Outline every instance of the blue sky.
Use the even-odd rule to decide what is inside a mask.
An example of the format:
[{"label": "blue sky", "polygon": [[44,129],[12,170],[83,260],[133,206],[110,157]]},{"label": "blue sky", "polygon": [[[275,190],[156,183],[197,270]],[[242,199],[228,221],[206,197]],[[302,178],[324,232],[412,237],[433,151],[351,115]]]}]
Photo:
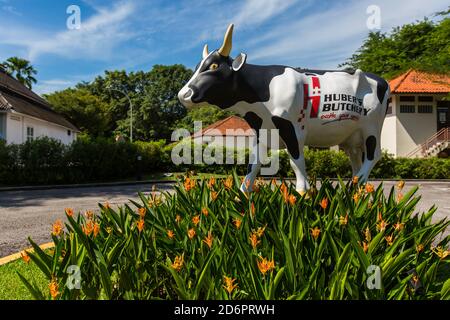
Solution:
[{"label": "blue sky", "polygon": [[[346,1],[282,0],[194,0],[190,1],[144,0],[110,1],[98,0],[0,0],[0,62],[13,55],[29,59],[38,71],[38,84],[33,88],[39,93],[46,93],[72,86],[80,81],[90,81],[105,70],[124,69],[128,71],[149,70],[155,64],[171,64],[180,63],[192,68],[198,63],[205,42],[212,49],[219,48],[227,24],[234,22],[235,28],[232,57],[241,52],[248,53],[248,63],[265,64],[278,64],[314,68],[335,68],[357,49],[369,32],[366,23],[369,16],[366,11],[369,5],[376,5],[380,8],[381,20],[381,31],[390,31],[392,27],[417,20],[448,7],[448,0],[378,0]],[[66,12],[68,5],[78,5],[81,10],[81,30],[69,30],[65,23],[69,16]]]}]

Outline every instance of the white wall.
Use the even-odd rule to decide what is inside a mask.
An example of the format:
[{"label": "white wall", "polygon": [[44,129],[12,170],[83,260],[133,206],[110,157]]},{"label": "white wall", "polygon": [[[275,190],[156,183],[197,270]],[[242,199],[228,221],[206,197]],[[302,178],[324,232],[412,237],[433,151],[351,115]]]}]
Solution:
[{"label": "white wall", "polygon": [[386,150],[389,154],[393,154],[395,157],[397,154],[396,123],[397,123],[396,116],[392,114],[391,115],[387,115],[384,121],[381,134],[381,148],[382,150]]},{"label": "white wall", "polygon": [[[34,118],[24,115],[12,113],[8,113],[7,124],[7,142],[18,144],[25,142],[27,138],[27,127],[32,127],[34,130],[34,138],[42,137],[45,136],[59,140],[65,144],[69,144],[76,140],[76,133],[72,131],[70,135],[67,134],[69,129],[49,122]],[[21,120],[14,120],[19,119]]]}]

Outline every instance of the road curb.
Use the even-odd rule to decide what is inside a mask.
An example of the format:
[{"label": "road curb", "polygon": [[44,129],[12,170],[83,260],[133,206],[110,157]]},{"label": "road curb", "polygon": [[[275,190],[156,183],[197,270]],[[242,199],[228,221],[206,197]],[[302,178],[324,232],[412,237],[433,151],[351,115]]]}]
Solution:
[{"label": "road curb", "polygon": [[[4,265],[10,262],[17,260],[21,258],[21,253],[24,251],[30,252],[34,252],[34,250],[33,248],[29,248],[27,249],[26,249],[14,254],[6,256],[7,257],[0,258],[0,266]],[[53,242],[48,242],[50,243],[46,243],[38,246],[42,249],[43,250],[44,250],[55,247]]]}]

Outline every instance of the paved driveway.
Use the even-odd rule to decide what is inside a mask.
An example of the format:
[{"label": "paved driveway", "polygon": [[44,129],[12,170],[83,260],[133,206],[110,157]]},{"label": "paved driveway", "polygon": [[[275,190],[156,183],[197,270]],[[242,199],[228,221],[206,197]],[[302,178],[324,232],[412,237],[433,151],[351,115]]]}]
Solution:
[{"label": "paved driveway", "polygon": [[[24,191],[6,191],[0,192],[0,258],[28,247],[27,237],[31,236],[34,241],[40,244],[51,241],[50,234],[52,223],[57,219],[64,219],[64,208],[71,207],[76,211],[94,210],[98,208],[97,204],[108,201],[113,206],[125,203],[130,199],[138,199],[137,191],[141,190],[147,193],[151,190],[152,185],[130,185],[126,186],[110,186],[44,190]],[[426,211],[435,203],[439,208],[434,217],[435,221],[450,216],[450,182],[420,182],[421,187],[418,192],[423,196],[417,208],[419,212]],[[172,185],[163,184],[157,185],[160,190],[170,190]],[[394,182],[385,182],[386,193]],[[414,184],[407,182],[404,193]],[[373,182],[376,186],[380,182]]]}]

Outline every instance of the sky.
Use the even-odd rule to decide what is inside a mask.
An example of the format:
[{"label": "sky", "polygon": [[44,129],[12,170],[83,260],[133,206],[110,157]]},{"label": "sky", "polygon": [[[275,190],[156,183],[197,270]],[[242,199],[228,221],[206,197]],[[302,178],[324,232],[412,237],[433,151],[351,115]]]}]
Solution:
[{"label": "sky", "polygon": [[[448,0],[321,0],[185,0],[128,0],[116,1],[94,0],[0,0],[0,62],[12,56],[18,56],[29,60],[38,71],[38,83],[33,87],[38,94],[48,93],[72,86],[81,81],[91,81],[106,70],[148,71],[156,64],[183,64],[193,69],[201,59],[203,45],[207,43],[210,49],[218,49],[221,45],[224,33],[229,23],[235,23],[232,57],[242,52],[248,55],[247,62],[257,64],[279,64],[316,69],[335,69],[358,49],[370,31],[367,24],[378,16],[371,5],[379,7],[379,23],[373,31],[387,32],[396,26],[422,19],[448,7]],[[72,21],[73,11],[66,12],[71,4],[80,7],[80,29],[67,28],[67,20]]]}]

